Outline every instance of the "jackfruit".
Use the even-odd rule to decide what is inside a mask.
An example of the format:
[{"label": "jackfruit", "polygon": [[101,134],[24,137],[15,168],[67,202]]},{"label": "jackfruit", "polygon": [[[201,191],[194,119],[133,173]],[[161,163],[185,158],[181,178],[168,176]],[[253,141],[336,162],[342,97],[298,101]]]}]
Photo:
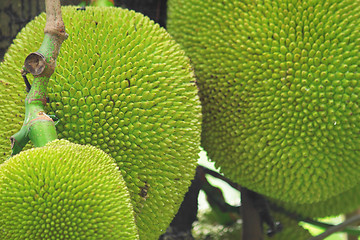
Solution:
[{"label": "jackfruit", "polygon": [[92,146],[84,146],[71,143],[65,140],[56,140],[49,143],[44,147],[27,150],[9,159],[0,165],[0,239],[9,240],[16,240],[27,239],[31,240],[66,239],[106,240],[111,239],[127,239],[131,240],[138,239],[138,235],[129,192],[114,160],[102,151]]},{"label": "jackfruit", "polygon": [[[139,13],[119,8],[99,8],[87,7],[85,11],[78,11],[73,7],[63,7],[63,18],[69,38],[62,44],[55,71],[50,80],[48,88],[49,103],[46,107],[46,113],[58,117],[56,128],[59,138],[82,144],[90,144],[101,149],[115,159],[126,182],[134,207],[136,221],[141,239],[158,239],[159,235],[165,231],[178,209],[194,175],[199,151],[200,139],[201,108],[197,93],[194,76],[190,63],[184,52],[165,30]],[[20,129],[23,120],[25,88],[19,71],[27,54],[38,49],[42,40],[46,14],[42,14],[24,28],[19,34],[5,56],[5,60],[0,67],[0,143],[1,155],[9,156],[10,148],[8,138]]]},{"label": "jackfruit", "polygon": [[[275,220],[281,224],[282,228],[282,230],[276,233],[272,236],[266,236],[266,238],[264,239],[271,240],[307,240],[311,238],[312,236],[307,229],[304,229],[300,224],[299,226],[299,221],[298,221],[287,216],[282,213],[276,212],[271,212],[272,215]],[[264,225],[264,230],[266,230],[268,226]]]},{"label": "jackfruit", "polygon": [[318,202],[310,204],[300,204],[273,200],[273,204],[278,208],[282,209],[288,212],[288,213],[295,214],[300,217],[305,218],[320,218],[332,216],[337,216],[343,214],[347,214],[352,212],[358,209],[360,205],[360,186],[358,185],[344,192],[323,201]]},{"label": "jackfruit", "polygon": [[360,1],[346,0],[282,0],[237,1],[229,0],[169,0],[167,30],[183,47],[193,63],[198,84],[203,116],[202,134],[201,143],[210,157],[227,177],[252,190],[282,201],[303,204],[323,201],[350,189],[359,183],[360,171],[359,158],[360,134],[360,70]]}]

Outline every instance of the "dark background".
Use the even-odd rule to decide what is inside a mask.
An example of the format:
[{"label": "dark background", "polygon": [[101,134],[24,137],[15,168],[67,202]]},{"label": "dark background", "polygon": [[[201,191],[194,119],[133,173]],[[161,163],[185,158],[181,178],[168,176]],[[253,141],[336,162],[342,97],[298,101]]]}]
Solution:
[{"label": "dark background", "polygon": [[[18,32],[31,20],[45,10],[44,0],[0,0],[0,60],[1,62],[7,49],[10,45]],[[141,12],[149,17],[162,26],[165,26],[166,16],[166,0],[115,0],[115,6],[132,9],[136,11]],[[80,0],[61,0],[61,5],[76,5],[80,3]]]}]

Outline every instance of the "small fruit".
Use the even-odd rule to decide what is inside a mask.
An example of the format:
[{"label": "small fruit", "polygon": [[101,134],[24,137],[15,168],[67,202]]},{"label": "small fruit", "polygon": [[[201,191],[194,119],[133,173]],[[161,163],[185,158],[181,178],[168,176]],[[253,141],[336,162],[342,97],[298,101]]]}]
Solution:
[{"label": "small fruit", "polygon": [[100,240],[119,239],[134,240],[138,238],[133,209],[126,185],[114,160],[102,151],[92,146],[85,146],[71,143],[65,140],[55,140],[44,147],[27,150],[9,159],[0,165],[0,224],[1,228],[0,235],[0,240],[18,240],[27,239],[32,240],[69,239]]}]

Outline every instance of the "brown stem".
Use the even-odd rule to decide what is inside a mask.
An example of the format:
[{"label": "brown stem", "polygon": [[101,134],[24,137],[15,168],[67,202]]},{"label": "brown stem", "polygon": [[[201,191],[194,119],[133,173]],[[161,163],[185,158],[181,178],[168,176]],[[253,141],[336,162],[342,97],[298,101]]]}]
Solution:
[{"label": "brown stem", "polygon": [[[65,27],[62,17],[61,13],[61,9],[60,0],[45,0],[46,8],[47,19],[44,31],[45,35],[47,33],[54,34],[59,36],[61,43],[60,41],[60,45],[65,38],[66,38]],[[53,56],[56,60],[57,56]]]},{"label": "brown stem", "polygon": [[46,62],[46,68],[36,75],[44,74],[42,75],[44,76],[50,77],[55,69],[56,60],[59,54],[61,45],[64,40],[68,37],[67,33],[65,31],[65,26],[62,18],[60,0],[45,0],[46,8],[46,24],[44,29],[45,37],[42,45],[37,53],[34,54],[41,55],[37,58],[39,59],[43,58]]},{"label": "brown stem", "polygon": [[254,204],[254,201],[253,192],[245,188],[241,188],[241,198],[242,208],[243,226],[242,239],[245,240],[263,240],[263,235],[262,223],[261,218]]}]

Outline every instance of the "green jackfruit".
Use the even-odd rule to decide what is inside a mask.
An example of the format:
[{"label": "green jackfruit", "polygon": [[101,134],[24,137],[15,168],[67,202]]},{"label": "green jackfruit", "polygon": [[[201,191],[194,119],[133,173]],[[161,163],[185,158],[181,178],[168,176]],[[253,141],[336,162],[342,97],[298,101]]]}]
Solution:
[{"label": "green jackfruit", "polygon": [[[312,237],[308,230],[304,229],[303,227],[299,225],[299,222],[281,213],[275,212],[271,212],[271,213],[273,217],[276,221],[281,223],[282,227],[282,230],[271,237],[267,237],[264,239],[269,240],[307,240]],[[267,229],[268,226],[264,225],[264,229]]]},{"label": "green jackfruit", "polygon": [[306,218],[308,217],[313,218],[320,218],[332,216],[337,216],[341,214],[347,214],[359,209],[360,203],[360,184],[344,192],[323,201],[318,202],[310,204],[302,204],[287,202],[278,201],[274,200],[274,204],[290,213],[293,213],[301,217]]},{"label": "green jackfruit", "polygon": [[9,159],[0,165],[0,239],[9,240],[20,240],[24,239],[35,240],[85,239],[90,240],[126,239],[133,240],[138,238],[134,215],[129,192],[114,160],[102,151],[92,146],[84,146],[71,143],[65,140],[55,140],[44,147],[27,150]]},{"label": "green jackfruit", "polygon": [[[62,44],[55,71],[49,82],[48,91],[50,100],[46,108],[47,114],[56,115],[59,120],[56,126],[59,138],[63,138],[75,143],[90,144],[103,150],[115,159],[125,180],[131,196],[141,239],[158,239],[159,235],[165,231],[178,209],[194,175],[199,151],[200,137],[201,108],[189,59],[166,31],[142,15],[135,12],[117,8],[88,8],[84,11],[77,11],[72,7],[63,7],[63,18],[69,38]],[[24,28],[19,34],[5,56],[5,60],[0,67],[0,148],[5,158],[10,153],[10,145],[7,139],[21,128],[23,119],[25,91],[20,71],[27,53],[38,50],[43,38],[43,30],[45,23],[45,14],[42,14]]]},{"label": "green jackfruit", "polygon": [[258,1],[246,0],[169,0],[168,30],[183,47],[193,63],[198,83],[200,99],[203,107],[202,145],[210,157],[227,177],[255,191],[274,198],[289,202],[302,204],[323,201],[350,189],[359,183],[360,171],[360,137],[360,98],[360,1],[348,0],[307,0],[303,1],[291,0],[262,0]]}]

